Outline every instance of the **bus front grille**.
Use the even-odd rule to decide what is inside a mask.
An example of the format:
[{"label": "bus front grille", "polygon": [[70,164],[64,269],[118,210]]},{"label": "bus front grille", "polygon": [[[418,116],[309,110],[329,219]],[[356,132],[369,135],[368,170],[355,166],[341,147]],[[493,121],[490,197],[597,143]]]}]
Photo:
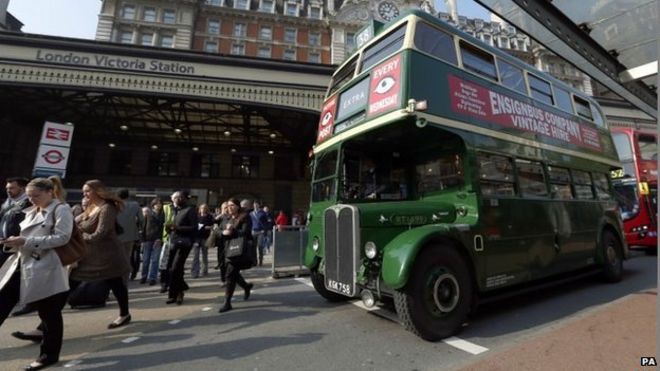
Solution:
[{"label": "bus front grille", "polygon": [[325,285],[328,290],[348,296],[355,296],[356,286],[355,282],[356,272],[359,260],[359,217],[357,208],[349,205],[338,205],[326,209],[324,217],[325,225],[324,235],[325,267]]}]

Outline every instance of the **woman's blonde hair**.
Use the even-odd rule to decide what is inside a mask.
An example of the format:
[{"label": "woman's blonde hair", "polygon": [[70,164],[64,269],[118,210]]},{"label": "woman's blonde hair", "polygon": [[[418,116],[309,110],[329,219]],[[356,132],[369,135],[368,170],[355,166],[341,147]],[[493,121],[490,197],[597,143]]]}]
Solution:
[{"label": "woman's blonde hair", "polygon": [[54,187],[55,187],[53,183],[50,179],[44,178],[34,178],[25,186],[27,187],[36,188],[42,191],[53,191],[54,194]]},{"label": "woman's blonde hair", "polygon": [[[123,210],[124,203],[116,194],[108,190],[105,186],[101,181],[97,179],[89,180],[83,184],[87,186],[100,198],[116,207],[118,211]],[[91,213],[91,208],[86,208],[85,212],[87,216],[90,211]]]},{"label": "woman's blonde hair", "polygon": [[62,184],[62,181],[60,177],[55,175],[53,175],[46,178],[49,180],[53,183],[53,193],[56,198],[60,201],[65,202],[66,200],[66,192]]}]

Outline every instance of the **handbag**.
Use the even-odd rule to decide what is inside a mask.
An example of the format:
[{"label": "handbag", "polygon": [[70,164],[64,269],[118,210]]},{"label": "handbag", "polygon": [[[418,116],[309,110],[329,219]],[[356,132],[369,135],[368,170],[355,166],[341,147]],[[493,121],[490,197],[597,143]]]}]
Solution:
[{"label": "handbag", "polygon": [[[54,250],[57,254],[63,266],[67,266],[77,262],[85,256],[87,252],[87,247],[83,239],[82,233],[74,221],[70,240],[65,244],[54,248]],[[55,218],[55,211],[62,203],[56,205],[52,212],[53,218],[53,226],[51,230],[52,234],[54,231],[56,221]]]},{"label": "handbag", "polygon": [[246,269],[250,268],[254,265],[254,261],[252,251],[252,238],[237,237],[228,241],[225,251],[225,258],[234,266],[241,269]]}]

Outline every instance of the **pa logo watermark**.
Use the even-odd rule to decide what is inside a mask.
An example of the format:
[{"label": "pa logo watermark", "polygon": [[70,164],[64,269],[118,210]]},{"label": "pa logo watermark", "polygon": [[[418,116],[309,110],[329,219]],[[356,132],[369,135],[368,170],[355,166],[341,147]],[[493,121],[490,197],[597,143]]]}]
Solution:
[{"label": "pa logo watermark", "polygon": [[641,362],[641,366],[644,366],[655,367],[658,365],[655,357],[641,357],[640,364]]}]

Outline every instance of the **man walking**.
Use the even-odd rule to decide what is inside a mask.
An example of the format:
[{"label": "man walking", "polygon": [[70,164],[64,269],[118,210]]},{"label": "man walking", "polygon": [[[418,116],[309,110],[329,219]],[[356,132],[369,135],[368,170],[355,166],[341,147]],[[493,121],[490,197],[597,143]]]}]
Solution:
[{"label": "man walking", "polygon": [[128,200],[129,196],[129,190],[123,189],[118,192],[119,197],[124,203],[124,207],[117,215],[117,222],[121,227],[123,233],[119,234],[118,238],[125,251],[131,267],[130,279],[134,280],[139,269],[140,261],[140,240],[139,231],[141,226],[144,222],[144,218],[140,206],[136,201]]}]

